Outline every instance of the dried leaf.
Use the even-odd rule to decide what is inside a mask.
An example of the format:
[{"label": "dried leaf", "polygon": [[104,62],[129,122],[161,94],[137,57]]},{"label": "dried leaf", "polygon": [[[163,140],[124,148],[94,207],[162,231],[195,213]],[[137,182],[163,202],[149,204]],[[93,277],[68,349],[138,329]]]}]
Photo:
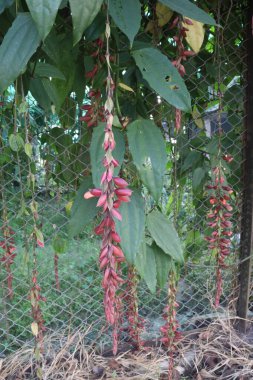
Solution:
[{"label": "dried leaf", "polygon": [[38,326],[37,322],[32,322],[31,327],[32,334],[36,337],[37,337],[38,333]]},{"label": "dried leaf", "polygon": [[196,378],[199,380],[203,380],[206,379],[204,380],[211,379],[217,379],[217,377],[211,374],[211,373],[204,369],[203,369],[199,372],[198,377],[199,375],[201,376]]},{"label": "dried leaf", "polygon": [[127,91],[134,92],[134,90],[130,87],[127,85],[123,83],[118,83],[118,86]]},{"label": "dried leaf", "polygon": [[186,40],[194,52],[197,53],[199,52],[204,40],[205,30],[203,25],[204,24],[200,22],[192,19],[187,18],[192,22],[192,25],[187,24],[183,22],[183,26],[188,30],[186,33]]}]

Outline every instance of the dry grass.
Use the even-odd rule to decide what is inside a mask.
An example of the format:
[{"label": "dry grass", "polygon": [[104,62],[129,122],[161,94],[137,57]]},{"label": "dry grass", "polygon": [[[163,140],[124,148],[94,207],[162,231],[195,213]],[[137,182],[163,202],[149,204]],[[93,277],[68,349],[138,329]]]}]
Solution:
[{"label": "dry grass", "polygon": [[[51,335],[45,338],[44,354],[41,366],[43,374],[43,380],[70,380],[99,379],[156,380],[167,379],[167,371],[168,363],[166,353],[159,347],[147,349],[137,353],[130,350],[120,354],[116,357],[101,355],[95,349],[95,344],[85,345],[86,335],[89,329],[85,331],[79,330],[73,334]],[[232,325],[232,320],[217,320],[208,326],[205,330],[186,335],[183,340],[179,343],[175,361],[174,379],[194,379],[199,380],[212,379],[235,380],[253,380],[253,331],[247,336],[238,335]],[[33,348],[24,346],[22,349],[9,356],[0,363],[0,380],[11,380],[36,379],[36,367]]]},{"label": "dry grass", "polygon": [[203,380],[208,379],[237,380],[253,380],[253,328],[247,334],[243,335],[237,333],[233,326],[236,320],[234,319],[218,320],[209,325],[209,327],[197,335],[197,339],[192,339],[191,334],[180,343],[179,351],[179,355],[177,359],[178,365],[178,372],[187,374],[189,379]]},{"label": "dry grass", "polygon": [[[44,349],[44,353],[41,367],[43,374],[43,380],[58,380],[62,379],[66,380],[103,379],[127,379],[132,380],[143,379],[158,380],[162,371],[162,364],[166,359],[166,355],[162,349],[148,349],[142,352],[134,353],[130,351],[125,352],[119,355],[115,358],[111,356],[106,357],[96,352],[92,345],[84,345],[85,337],[88,331],[83,331],[79,330],[73,334],[65,336],[50,335],[45,338]],[[34,357],[34,349],[30,347],[24,347],[7,358],[3,360],[0,366],[0,380],[10,380],[37,379],[36,374],[36,367]]]}]

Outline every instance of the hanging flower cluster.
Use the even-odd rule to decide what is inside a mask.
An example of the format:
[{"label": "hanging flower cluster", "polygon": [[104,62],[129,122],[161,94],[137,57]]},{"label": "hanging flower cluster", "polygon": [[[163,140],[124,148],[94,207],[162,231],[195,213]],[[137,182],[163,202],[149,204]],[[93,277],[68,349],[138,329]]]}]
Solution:
[{"label": "hanging flower cluster", "polygon": [[[104,273],[104,277],[102,283],[104,290],[104,305],[106,318],[109,324],[116,326],[119,319],[118,311],[120,307],[117,292],[118,287],[123,281],[119,274],[120,263],[124,260],[124,255],[119,245],[121,239],[116,231],[115,218],[122,221],[122,216],[118,210],[122,202],[129,202],[132,191],[127,188],[128,184],[124,179],[114,176],[114,171],[115,167],[119,166],[119,162],[112,156],[116,145],[112,128],[113,118],[112,110],[114,105],[113,100],[114,83],[111,76],[110,65],[109,45],[110,31],[109,20],[107,20],[106,27],[106,37],[107,41],[106,58],[108,71],[106,88],[107,98],[104,108],[106,123],[103,147],[105,153],[103,161],[104,171],[101,178],[101,188],[92,189],[84,194],[84,198],[88,199],[92,197],[98,197],[97,206],[102,208],[103,217],[101,222],[95,229],[95,233],[102,236],[102,241],[99,261],[100,263],[100,268]],[[114,353],[116,353],[117,347],[117,333],[114,328]]]},{"label": "hanging flower cluster", "polygon": [[127,307],[126,314],[128,322],[128,332],[131,339],[136,348],[140,349],[143,344],[141,340],[141,333],[144,328],[144,319],[139,316],[138,309],[138,301],[137,290],[138,280],[137,273],[135,267],[130,266],[128,270],[128,277],[126,289],[126,298],[125,296]]},{"label": "hanging flower cluster", "polygon": [[[226,184],[225,174],[221,162],[221,164],[212,169],[212,183],[206,187],[209,194],[209,202],[211,206],[211,209],[207,216],[209,220],[208,225],[212,230],[211,236],[206,236],[206,240],[209,242],[208,248],[215,253],[217,259],[216,282],[216,293],[214,306],[217,308],[219,305],[222,292],[222,269],[226,268],[225,260],[230,253],[230,240],[233,233],[231,229],[232,225],[230,219],[232,216],[231,212],[233,208],[230,204],[231,196],[233,192],[232,188]],[[228,163],[232,161],[233,157],[229,155],[226,155],[221,158]]]},{"label": "hanging flower cluster", "polygon": [[[101,93],[99,90],[91,89],[88,94],[88,96],[90,99],[90,104],[86,104],[80,107],[85,111],[85,115],[80,117],[79,120],[87,123],[88,128],[97,126],[99,121],[105,121],[104,115],[104,111],[103,107],[101,103]],[[96,62],[93,67],[90,71],[86,72],[86,79],[90,82],[90,86],[93,87],[93,83],[101,65],[102,60],[104,60],[103,49],[104,44],[101,38],[95,40],[93,44],[95,48],[95,51],[91,53],[91,57],[96,58]]]},{"label": "hanging flower cluster", "polygon": [[12,288],[13,276],[11,266],[14,262],[14,260],[16,256],[16,248],[14,238],[14,232],[11,228],[7,226],[2,228],[3,232],[4,240],[0,242],[0,247],[4,252],[4,253],[0,259],[0,260],[3,264],[5,267],[7,275],[6,279],[8,291],[7,297],[11,298],[13,297],[13,286]]},{"label": "hanging flower cluster", "polygon": [[175,348],[176,343],[180,340],[182,334],[178,331],[179,325],[176,317],[177,309],[179,305],[176,301],[176,295],[177,291],[175,273],[171,272],[169,277],[168,298],[168,303],[164,310],[163,318],[166,322],[160,329],[162,335],[161,342],[167,347],[168,351],[169,358],[168,375],[168,380],[173,380],[173,375],[174,359],[173,355]]},{"label": "hanging flower cluster", "polygon": [[33,269],[32,276],[32,287],[30,293],[30,298],[32,309],[32,315],[33,321],[34,321],[32,326],[36,326],[34,329],[33,333],[35,336],[36,340],[40,345],[40,349],[42,348],[43,340],[43,333],[45,330],[44,321],[41,309],[41,302],[45,302],[47,300],[41,294],[41,289],[38,283],[37,278],[38,274],[36,269]]},{"label": "hanging flower cluster", "polygon": [[92,104],[86,105],[82,105],[81,108],[82,110],[86,111],[85,115],[80,117],[79,120],[82,121],[86,122],[88,128],[97,126],[100,121],[103,122],[105,121],[103,105],[102,107],[101,102],[101,92],[98,90],[91,90],[88,94],[89,99],[90,97],[90,103]]},{"label": "hanging flower cluster", "polygon": [[[172,61],[172,63],[177,69],[180,75],[183,77],[186,73],[184,65],[183,66],[182,61],[184,61],[189,57],[195,55],[194,51],[188,50],[186,49],[183,43],[183,39],[187,36],[186,32],[189,30],[184,26],[182,24],[182,20],[180,17],[176,17],[173,21],[170,27],[170,30],[177,26],[178,34],[172,38],[174,39],[177,49],[177,57],[176,59]],[[181,119],[182,115],[181,110],[176,108],[175,111],[175,126],[177,132],[181,127]],[[185,24],[192,25],[192,21],[186,18],[183,19],[183,20]]]}]

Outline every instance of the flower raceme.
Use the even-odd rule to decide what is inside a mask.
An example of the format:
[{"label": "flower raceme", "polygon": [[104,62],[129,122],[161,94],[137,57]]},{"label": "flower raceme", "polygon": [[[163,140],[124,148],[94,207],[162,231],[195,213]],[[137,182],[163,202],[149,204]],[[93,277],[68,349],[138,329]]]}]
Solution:
[{"label": "flower raceme", "polygon": [[[225,184],[225,176],[221,166],[218,166],[212,169],[212,184],[207,186],[207,190],[210,194],[209,201],[211,208],[207,216],[208,220],[208,225],[212,230],[211,235],[204,238],[208,241],[208,248],[215,253],[217,261],[216,278],[216,291],[215,302],[214,304],[216,308],[219,306],[221,294],[222,294],[222,269],[226,268],[225,260],[230,255],[230,240],[233,233],[231,229],[232,227],[232,223],[229,219],[233,216],[231,212],[233,209],[229,202],[231,199],[231,195],[233,191],[231,187]],[[232,156],[223,156],[222,159],[228,162],[232,161]]]},{"label": "flower raceme", "polygon": [[11,266],[14,262],[14,260],[16,256],[16,248],[14,238],[14,232],[10,227],[6,227],[4,228],[3,229],[3,234],[5,239],[2,241],[0,241],[0,247],[4,252],[3,256],[0,259],[0,260],[5,266],[7,277],[6,279],[8,291],[8,297],[11,298],[13,297],[13,289],[12,285],[13,277]]},{"label": "flower raceme", "polygon": [[113,325],[117,318],[117,311],[115,306],[117,302],[116,292],[119,286],[123,281],[118,272],[119,267],[121,262],[125,260],[124,255],[119,245],[121,239],[116,230],[115,219],[122,220],[122,216],[118,210],[122,202],[129,202],[132,191],[127,188],[128,184],[124,179],[114,176],[114,168],[119,165],[117,160],[113,158],[112,152],[116,146],[112,129],[112,115],[107,115],[107,122],[105,130],[105,136],[103,145],[105,153],[103,164],[105,170],[101,178],[101,188],[97,188],[91,189],[83,195],[86,200],[93,197],[98,197],[97,207],[102,207],[103,217],[101,223],[95,227],[95,233],[102,236],[102,241],[99,261],[100,263],[100,269],[104,271],[104,277],[102,283],[105,292],[104,299],[105,314],[108,322]]},{"label": "flower raceme", "polygon": [[[176,59],[172,61],[173,66],[177,68],[178,71],[182,78],[186,73],[186,71],[184,66],[181,61],[185,61],[188,57],[195,55],[195,52],[186,49],[183,43],[183,39],[186,38],[188,29],[187,28],[183,26],[182,21],[179,17],[176,17],[173,21],[170,27],[170,30],[177,26],[178,31],[178,35],[175,35],[173,38],[175,42],[177,49],[177,57]],[[175,111],[175,128],[177,132],[180,130],[181,126],[181,122],[182,114],[181,110],[176,108]],[[183,20],[185,24],[190,25],[192,25],[192,21],[190,19],[184,18]]]},{"label": "flower raceme", "polygon": [[174,355],[175,348],[177,343],[181,338],[181,334],[179,330],[179,324],[177,320],[177,309],[179,305],[176,301],[176,295],[177,291],[176,284],[175,273],[171,272],[169,277],[168,292],[168,302],[164,310],[163,318],[165,321],[165,323],[160,329],[162,336],[160,340],[165,347],[167,348],[168,352],[168,380],[173,380]]}]

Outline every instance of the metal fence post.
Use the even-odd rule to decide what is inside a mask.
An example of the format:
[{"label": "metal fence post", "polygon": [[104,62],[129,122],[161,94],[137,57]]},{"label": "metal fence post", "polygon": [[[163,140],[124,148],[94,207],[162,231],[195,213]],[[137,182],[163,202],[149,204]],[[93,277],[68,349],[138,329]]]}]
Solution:
[{"label": "metal fence post", "polygon": [[250,0],[248,1],[246,46],[247,52],[247,72],[246,79],[247,83],[246,92],[246,99],[245,106],[246,110],[245,125],[245,142],[243,172],[243,188],[241,232],[240,262],[239,265],[239,296],[237,306],[237,316],[241,318],[238,323],[238,328],[240,331],[245,332],[247,325],[247,320],[250,285],[250,280],[252,261],[253,235],[253,69],[253,31],[252,27],[253,7],[253,2]]}]

